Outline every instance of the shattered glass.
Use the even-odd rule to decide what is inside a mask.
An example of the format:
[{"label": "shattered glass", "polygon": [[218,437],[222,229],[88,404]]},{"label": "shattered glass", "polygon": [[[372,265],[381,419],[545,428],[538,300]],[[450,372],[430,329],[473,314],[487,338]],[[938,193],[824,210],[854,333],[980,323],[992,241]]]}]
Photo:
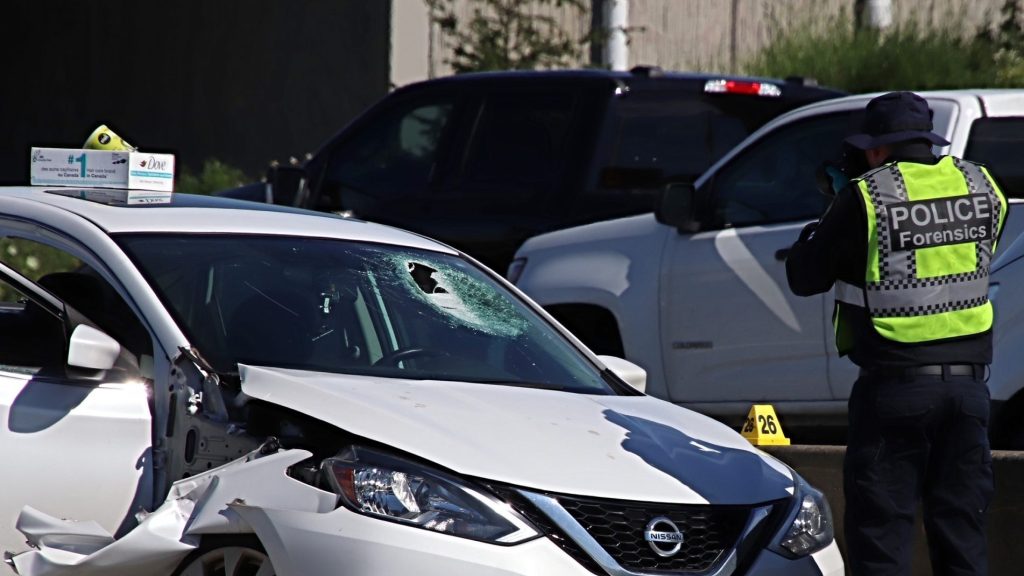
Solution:
[{"label": "shattered glass", "polygon": [[614,393],[595,366],[529,306],[474,264],[456,255],[382,244],[314,238],[250,235],[139,235],[124,235],[117,239],[143,272],[191,342],[219,372],[232,374],[239,363],[340,373],[414,379],[451,380],[608,394]]},{"label": "shattered glass", "polygon": [[393,274],[407,285],[411,296],[419,299],[443,314],[453,327],[463,326],[489,334],[511,338],[517,337],[527,329],[529,322],[518,313],[507,297],[453,266],[421,255],[416,260],[404,255],[391,253],[380,255],[391,263]]}]

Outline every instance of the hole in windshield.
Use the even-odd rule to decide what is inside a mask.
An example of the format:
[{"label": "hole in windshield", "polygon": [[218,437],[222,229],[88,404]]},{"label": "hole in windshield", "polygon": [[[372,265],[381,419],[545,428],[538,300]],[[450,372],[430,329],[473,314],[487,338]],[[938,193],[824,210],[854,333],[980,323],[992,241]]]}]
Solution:
[{"label": "hole in windshield", "polygon": [[412,293],[445,316],[446,320],[455,325],[459,325],[488,334],[515,338],[526,330],[526,323],[507,297],[456,268],[438,263],[433,267],[421,262],[406,260],[400,257],[392,257],[397,265],[408,269],[408,276],[418,290]]}]

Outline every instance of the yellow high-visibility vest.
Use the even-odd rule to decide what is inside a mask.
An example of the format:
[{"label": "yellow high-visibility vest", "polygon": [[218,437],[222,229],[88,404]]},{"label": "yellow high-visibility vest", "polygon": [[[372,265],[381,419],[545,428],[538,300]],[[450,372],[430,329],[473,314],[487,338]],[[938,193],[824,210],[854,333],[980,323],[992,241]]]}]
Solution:
[{"label": "yellow high-visibility vest", "polygon": [[[835,288],[836,300],[844,304],[866,308],[874,328],[883,338],[902,343],[921,343],[983,333],[992,327],[993,312],[988,297],[989,266],[1007,210],[1006,199],[985,167],[947,155],[933,165],[905,162],[886,164],[855,181],[866,214],[868,247],[863,288],[837,280]],[[852,343],[841,337],[839,313],[834,316],[837,345],[841,354],[848,352]]]}]

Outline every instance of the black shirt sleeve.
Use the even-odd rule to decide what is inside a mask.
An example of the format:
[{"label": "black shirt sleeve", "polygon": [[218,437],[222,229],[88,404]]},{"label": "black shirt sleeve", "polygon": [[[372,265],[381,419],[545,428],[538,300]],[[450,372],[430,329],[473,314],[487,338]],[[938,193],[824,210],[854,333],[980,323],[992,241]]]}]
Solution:
[{"label": "black shirt sleeve", "polygon": [[866,254],[866,227],[858,191],[852,184],[839,192],[826,212],[819,221],[808,225],[791,248],[786,263],[787,278],[791,291],[798,296],[809,296],[829,291],[836,280],[840,279],[859,285],[863,285]]}]

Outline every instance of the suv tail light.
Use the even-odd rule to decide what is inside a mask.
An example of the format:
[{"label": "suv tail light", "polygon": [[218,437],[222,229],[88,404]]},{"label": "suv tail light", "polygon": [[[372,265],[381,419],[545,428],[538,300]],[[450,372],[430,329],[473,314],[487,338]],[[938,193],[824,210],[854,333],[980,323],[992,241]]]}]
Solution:
[{"label": "suv tail light", "polygon": [[780,87],[774,84],[763,82],[740,81],[719,79],[717,80],[709,80],[705,83],[704,92],[709,93],[736,94],[749,95],[768,97],[780,97],[782,94]]}]

